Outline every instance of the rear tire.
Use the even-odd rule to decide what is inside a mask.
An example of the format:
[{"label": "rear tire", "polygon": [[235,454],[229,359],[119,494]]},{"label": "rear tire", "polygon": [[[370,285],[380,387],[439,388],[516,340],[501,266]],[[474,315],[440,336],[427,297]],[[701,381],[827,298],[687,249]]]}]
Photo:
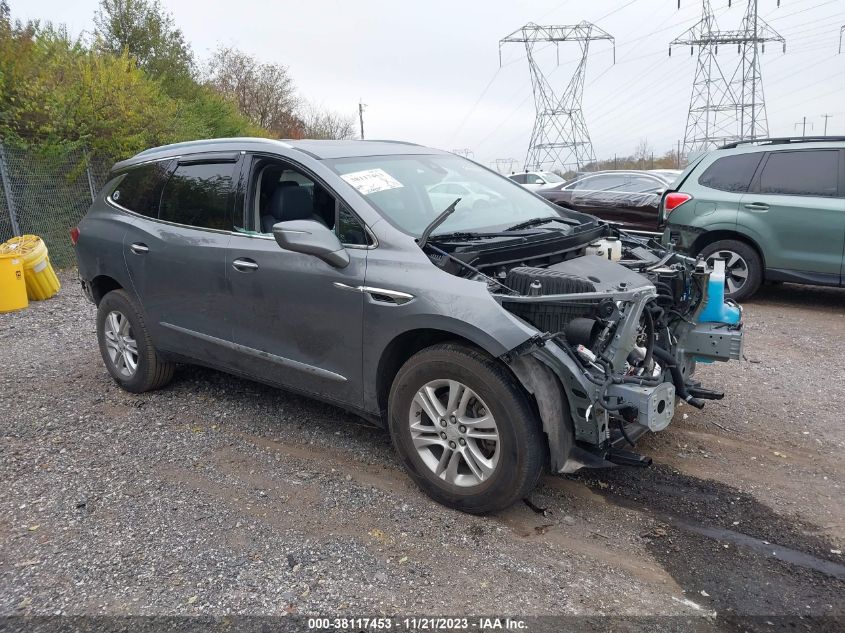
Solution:
[{"label": "rear tire", "polygon": [[444,343],[427,348],[410,358],[401,368],[394,379],[388,402],[390,434],[400,459],[414,481],[432,498],[442,504],[461,511],[478,514],[501,510],[524,498],[536,485],[545,465],[546,450],[540,423],[521,388],[504,366],[480,350],[456,343]]},{"label": "rear tire", "polygon": [[115,381],[124,389],[133,393],[141,393],[159,388],[167,384],[173,377],[175,365],[162,359],[155,348],[148,333],[142,312],[136,305],[127,292],[123,290],[114,290],[105,295],[99,303],[97,314],[97,333],[100,352],[107,369]]},{"label": "rear tire", "polygon": [[758,289],[762,281],[763,273],[761,258],[755,249],[746,243],[735,240],[721,240],[705,246],[698,254],[710,264],[716,256],[726,260],[726,273],[725,296],[736,301],[741,301],[753,295]]}]

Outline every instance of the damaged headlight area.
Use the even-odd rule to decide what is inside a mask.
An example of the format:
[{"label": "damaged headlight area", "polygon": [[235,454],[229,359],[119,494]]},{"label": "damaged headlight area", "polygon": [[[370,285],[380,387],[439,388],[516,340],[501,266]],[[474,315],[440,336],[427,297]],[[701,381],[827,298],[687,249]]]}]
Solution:
[{"label": "damaged headlight area", "polygon": [[529,392],[533,393],[550,443],[552,467],[557,472],[570,472],[585,466],[605,466],[609,462],[646,465],[650,460],[628,450],[644,432],[665,430],[673,418],[677,398],[701,409],[706,399],[721,399],[724,394],[701,385],[693,376],[697,362],[738,360],[742,353],[741,308],[723,298],[724,279],[718,263],[714,269],[639,238],[615,230],[611,239],[601,239],[569,257],[548,265],[516,265],[499,269],[496,284],[491,290],[504,309],[536,328],[537,336],[503,357]]}]

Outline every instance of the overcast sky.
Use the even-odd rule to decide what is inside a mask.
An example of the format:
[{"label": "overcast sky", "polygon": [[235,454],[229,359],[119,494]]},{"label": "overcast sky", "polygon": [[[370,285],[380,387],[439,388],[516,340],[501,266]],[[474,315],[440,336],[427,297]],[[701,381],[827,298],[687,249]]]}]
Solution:
[{"label": "overcast sky", "polygon": [[[672,148],[683,136],[695,65],[688,49],[675,49],[668,58],[668,43],[700,19],[701,0],[669,0],[353,0],[237,0],[163,0],[199,58],[206,58],[218,44],[234,45],[264,60],[287,65],[302,97],[353,116],[360,98],[365,104],[365,136],[408,140],[445,149],[470,148],[481,163],[509,157],[523,161],[535,113],[527,63],[522,46],[512,43],[503,50],[503,67],[499,67],[498,40],[530,21],[542,24],[573,24],[583,20],[592,21],[616,37],[616,65],[609,42],[593,42],[588,63],[583,109],[598,158],[632,153],[642,138],[659,154]],[[762,63],[770,135],[788,135],[805,115],[814,133],[823,133],[823,114],[830,114],[828,133],[845,134],[845,53],[837,55],[840,27],[845,24],[845,0],[781,0],[759,0],[760,15],[787,39],[786,55],[775,44],[767,47]],[[90,29],[98,0],[10,0],[13,17],[47,19],[67,25],[73,34]],[[562,91],[579,56],[577,44],[564,44],[560,50],[560,67],[550,49],[543,58],[553,84]],[[720,29],[739,29],[745,1],[712,0]],[[726,46],[718,56],[727,67],[739,60],[736,50]]]}]

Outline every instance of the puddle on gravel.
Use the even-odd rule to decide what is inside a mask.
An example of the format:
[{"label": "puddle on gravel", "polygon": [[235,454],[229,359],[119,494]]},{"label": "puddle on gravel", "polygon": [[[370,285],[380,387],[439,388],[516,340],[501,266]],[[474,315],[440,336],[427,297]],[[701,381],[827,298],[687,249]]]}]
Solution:
[{"label": "puddle on gravel", "polygon": [[663,525],[643,535],[647,549],[685,591],[689,600],[717,612],[717,620],[726,631],[822,630],[845,630],[845,567],[831,551],[837,547],[816,533],[818,528],[799,519],[782,517],[747,493],[719,482],[700,479],[679,473],[663,465],[656,465],[646,469],[612,469],[579,473],[573,477],[581,480],[609,502],[651,516]]}]

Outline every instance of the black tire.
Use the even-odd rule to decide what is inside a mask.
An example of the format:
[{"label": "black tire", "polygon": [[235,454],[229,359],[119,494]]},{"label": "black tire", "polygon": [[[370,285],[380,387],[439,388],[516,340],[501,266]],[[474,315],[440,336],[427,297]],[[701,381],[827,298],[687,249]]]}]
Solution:
[{"label": "black tire", "polygon": [[[172,379],[175,367],[173,363],[163,360],[152,343],[141,311],[125,290],[114,290],[105,295],[99,303],[97,314],[97,335],[100,350],[105,366],[115,381],[124,389],[133,393],[141,393],[163,387]],[[106,342],[106,321],[109,314],[116,311],[120,313],[128,319],[132,335],[136,343],[137,355],[137,366],[131,376],[124,375],[111,357]]]},{"label": "black tire", "polygon": [[[518,383],[502,364],[480,350],[457,343],[444,343],[427,348],[413,356],[401,367],[392,384],[388,404],[390,433],[398,455],[410,475],[425,493],[441,504],[462,511],[477,514],[499,511],[524,498],[532,491],[544,469],[547,450],[540,423]],[[489,409],[494,418],[499,437],[498,460],[491,474],[477,485],[460,486],[439,477],[425,462],[413,444],[409,421],[415,396],[424,385],[436,380],[456,380],[471,389]]]},{"label": "black tire", "polygon": [[[760,256],[753,247],[743,242],[735,240],[721,240],[705,246],[698,255],[706,260],[716,254],[723,253],[728,261],[734,253],[739,256],[744,264],[747,275],[743,283],[738,284],[738,277],[733,277],[733,283],[736,284],[735,289],[731,290],[729,284],[732,278],[730,269],[726,268],[726,281],[725,296],[736,301],[741,301],[750,297],[758,290],[763,278],[762,262]],[[737,271],[741,270],[742,266],[738,264]]]}]

